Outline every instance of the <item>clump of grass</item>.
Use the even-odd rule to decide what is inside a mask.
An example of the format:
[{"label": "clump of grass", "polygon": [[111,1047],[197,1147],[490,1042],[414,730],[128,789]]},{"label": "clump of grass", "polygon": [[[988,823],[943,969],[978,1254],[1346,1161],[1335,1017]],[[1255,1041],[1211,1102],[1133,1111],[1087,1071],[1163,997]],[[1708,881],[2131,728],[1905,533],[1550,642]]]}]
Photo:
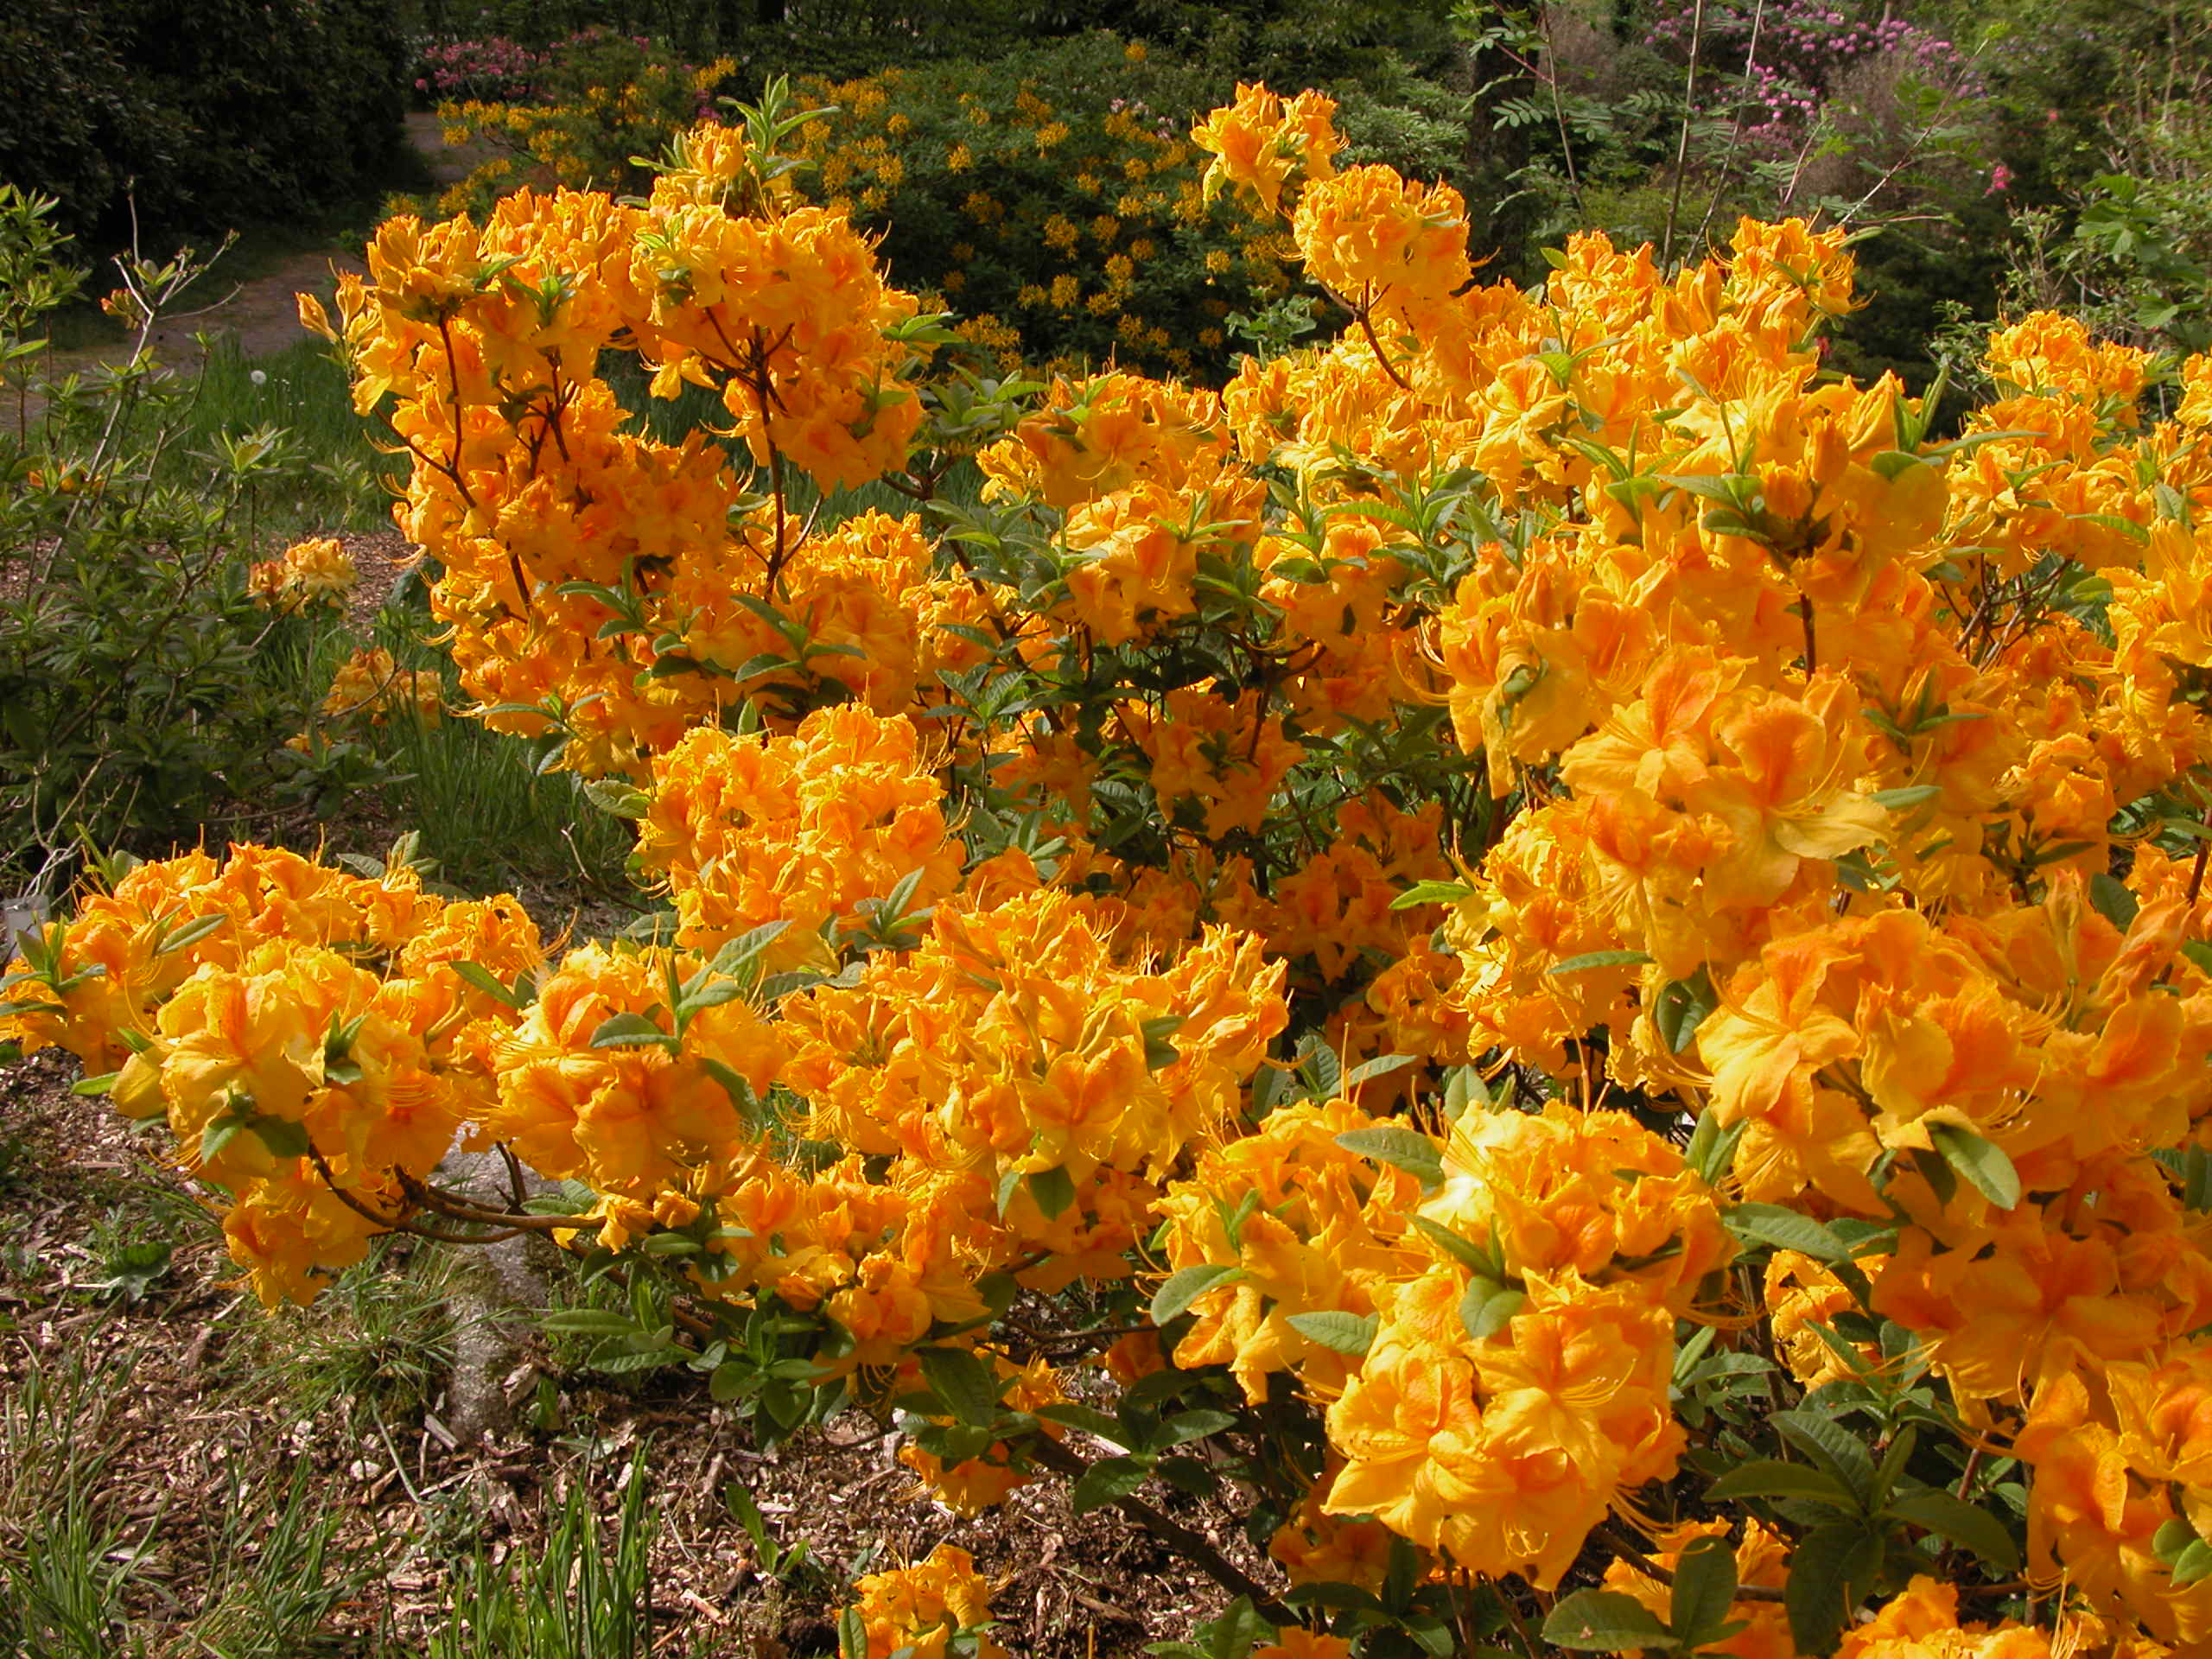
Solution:
[{"label": "clump of grass", "polygon": [[516,1549],[496,1565],[480,1543],[472,1554],[454,1565],[450,1620],[431,1643],[428,1659],[637,1659],[652,1650],[649,1550],[653,1527],[645,1508],[645,1459],[640,1451],[624,1471],[611,1541],[606,1538],[592,1500],[589,1463],[571,1477],[542,1547],[532,1554]]},{"label": "clump of grass", "polygon": [[287,1398],[302,1419],[335,1413],[353,1429],[369,1415],[388,1421],[416,1415],[433,1402],[453,1364],[454,1340],[448,1303],[453,1262],[448,1251],[414,1248],[413,1242],[393,1236],[375,1241],[365,1261],[343,1273],[311,1306],[286,1311],[264,1325],[248,1377],[255,1393]]},{"label": "clump of grass", "polygon": [[381,481],[382,459],[371,441],[371,426],[353,410],[348,376],[321,341],[305,338],[280,353],[248,359],[232,336],[213,340],[194,378],[178,443],[165,460],[175,482],[207,475],[227,445],[264,440],[275,445],[266,473],[257,485],[257,532],[263,538],[376,528],[388,522],[390,495]]}]

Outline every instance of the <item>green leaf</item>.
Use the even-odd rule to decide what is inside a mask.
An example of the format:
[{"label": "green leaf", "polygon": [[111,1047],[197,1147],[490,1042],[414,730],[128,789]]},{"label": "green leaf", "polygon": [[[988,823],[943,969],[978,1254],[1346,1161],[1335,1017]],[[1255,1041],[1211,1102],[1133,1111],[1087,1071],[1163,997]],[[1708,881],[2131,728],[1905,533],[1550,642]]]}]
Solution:
[{"label": "green leaf", "polygon": [[2092,875],[2088,885],[2089,898],[2094,909],[2124,933],[2133,923],[2139,909],[2139,902],[2135,894],[2120,881],[2107,873],[2100,871]]},{"label": "green leaf", "polygon": [[960,1423],[980,1427],[994,1423],[1000,1414],[999,1387],[991,1370],[976,1353],[966,1350],[936,1347],[916,1350],[927,1383]]},{"label": "green leaf", "polygon": [[246,1125],[263,1142],[273,1157],[300,1158],[307,1155],[310,1148],[309,1138],[304,1126],[294,1121],[267,1114],[257,1114],[248,1120]]},{"label": "green leaf", "polygon": [[1929,1486],[1904,1490],[1892,1497],[1885,1507],[1888,1513],[1968,1550],[1990,1568],[2000,1573],[2016,1573],[2021,1565],[2018,1548],[2004,1524],[1994,1516],[1941,1488]]},{"label": "green leaf", "polygon": [[1414,1228],[1452,1258],[1480,1277],[1493,1277],[1499,1270],[1499,1266],[1488,1251],[1460,1235],[1425,1217],[1417,1215],[1412,1217]]},{"label": "green leaf", "polygon": [[1846,1484],[1824,1470],[1777,1459],[1756,1459],[1733,1465],[1709,1486],[1707,1496],[1713,1500],[1754,1497],[1811,1500],[1846,1510],[1856,1509],[1857,1499]]},{"label": "green leaf", "polygon": [[2000,1147],[1973,1131],[1947,1122],[1929,1126],[1929,1135],[1931,1144],[1953,1169],[1999,1209],[2011,1211],[2018,1205],[2022,1195],[2020,1179],[2008,1155]]},{"label": "green leaf", "polygon": [[1713,1633],[1726,1624],[1738,1584],[1733,1548],[1726,1538],[1700,1538],[1681,1553],[1675,1567],[1668,1624],[1684,1648],[1694,1648],[1713,1638]]},{"label": "green leaf", "polygon": [[1851,1253],[1849,1244],[1826,1224],[1783,1206],[1761,1204],[1744,1204],[1726,1212],[1726,1224],[1739,1238],[1796,1251],[1820,1261],[1831,1262],[1849,1258]]},{"label": "green leaf", "polygon": [[1459,1311],[1463,1325],[1473,1339],[1485,1342],[1506,1328],[1515,1313],[1526,1303],[1526,1294],[1508,1288],[1492,1280],[1478,1276],[1472,1280],[1461,1301]]},{"label": "green leaf", "polygon": [[1656,960],[1646,952],[1621,950],[1588,952],[1566,959],[1548,970],[1549,976],[1560,976],[1597,969],[1646,965]]},{"label": "green leaf", "polygon": [[1056,1219],[1072,1206],[1077,1198],[1073,1181],[1065,1168],[1055,1167],[1049,1170],[1031,1173],[1027,1177],[1027,1186],[1040,1211],[1047,1221]]},{"label": "green leaf", "polygon": [[1391,1124],[1345,1132],[1336,1136],[1336,1144],[1359,1155],[1414,1173],[1427,1189],[1440,1184],[1443,1177],[1442,1155],[1433,1139],[1417,1131]]},{"label": "green leaf", "polygon": [[1708,1109],[1700,1115],[1683,1152],[1686,1164],[1710,1185],[1717,1185],[1722,1174],[1732,1166],[1735,1150],[1748,1126],[1749,1119],[1740,1119],[1723,1128],[1717,1113]]},{"label": "green leaf", "polygon": [[1390,1053],[1368,1060],[1353,1068],[1345,1077],[1345,1085],[1348,1089],[1416,1063],[1420,1057],[1406,1054]]},{"label": "green leaf", "polygon": [[1117,1457],[1102,1460],[1090,1465],[1076,1484],[1071,1494],[1071,1508],[1078,1516],[1102,1508],[1135,1493],[1142,1485],[1149,1471],[1147,1465],[1130,1457]]},{"label": "green leaf", "polygon": [[165,933],[153,954],[157,957],[186,949],[219,928],[229,918],[226,912],[216,912],[195,919]]},{"label": "green leaf", "polygon": [[1359,1316],[1340,1310],[1329,1309],[1290,1315],[1286,1323],[1309,1340],[1336,1351],[1354,1357],[1363,1357],[1369,1351],[1380,1325],[1376,1315]]},{"label": "green leaf", "polygon": [[[104,1096],[109,1094],[120,1074],[119,1071],[83,1077],[71,1084],[70,1092],[73,1096],[83,1097]],[[203,1149],[203,1156],[208,1155]]]},{"label": "green leaf", "polygon": [[1700,1024],[1718,1006],[1718,999],[1707,967],[1701,965],[1694,975],[1669,982],[1661,991],[1654,1004],[1652,1014],[1654,1027],[1670,1052],[1679,1054],[1688,1049]]},{"label": "green leaf", "polygon": [[1879,1535],[1859,1522],[1836,1522],[1814,1527],[1800,1540],[1789,1561],[1785,1605],[1795,1644],[1803,1653],[1823,1656],[1833,1652],[1853,1611],[1881,1564],[1882,1541]]},{"label": "green leaf", "polygon": [[594,1032],[588,1044],[593,1049],[600,1049],[658,1046],[673,1052],[678,1047],[678,1039],[645,1015],[633,1012],[616,1014],[603,1021]]},{"label": "green leaf", "polygon": [[446,965],[467,983],[509,1007],[518,1010],[524,1006],[524,1000],[516,989],[504,983],[481,965],[472,961],[450,961]]},{"label": "green leaf", "polygon": [[614,779],[597,779],[585,784],[582,791],[594,805],[613,816],[631,819],[642,818],[651,810],[651,798],[633,785]]},{"label": "green leaf", "polygon": [[1801,1408],[1771,1414],[1768,1422],[1793,1446],[1844,1483],[1862,1503],[1872,1492],[1875,1479],[1875,1465],[1866,1446],[1833,1419],[1811,1409]]},{"label": "green leaf", "polygon": [[1904,812],[1940,798],[1943,789],[1938,785],[1925,785],[1873,791],[1868,798],[1873,804],[1892,812]]},{"label": "green leaf", "polygon": [[604,1336],[632,1334],[638,1328],[636,1322],[629,1314],[604,1310],[583,1308],[563,1310],[544,1314],[540,1322],[549,1331],[565,1333]]},{"label": "green leaf", "polygon": [[2181,1551],[2171,1566],[2171,1582],[2177,1590],[2212,1574],[2212,1546],[2198,1540],[2190,1543]]},{"label": "green leaf", "polygon": [[840,1659],[868,1659],[869,1644],[864,1619],[857,1603],[845,1607],[839,1615],[837,1630]]},{"label": "green leaf", "polygon": [[1037,1408],[1034,1414],[1042,1419],[1088,1433],[1118,1446],[1126,1446],[1128,1431],[1116,1419],[1096,1408],[1074,1402],[1063,1402],[1045,1405]]},{"label": "green leaf", "polygon": [[1640,1601],[1621,1592],[1586,1589],[1572,1593],[1557,1602],[1541,1630],[1544,1640],[1557,1646],[1577,1650],[1618,1652],[1673,1648],[1673,1636]]},{"label": "green leaf", "polygon": [[1187,1310],[1198,1298],[1218,1286],[1242,1276],[1243,1270],[1238,1265],[1216,1263],[1185,1267],[1170,1274],[1156,1291],[1149,1309],[1154,1325],[1164,1326]]},{"label": "green leaf", "polygon": [[1390,907],[1392,911],[1401,911],[1435,903],[1456,903],[1471,896],[1475,889],[1463,882],[1424,879],[1393,899]]}]

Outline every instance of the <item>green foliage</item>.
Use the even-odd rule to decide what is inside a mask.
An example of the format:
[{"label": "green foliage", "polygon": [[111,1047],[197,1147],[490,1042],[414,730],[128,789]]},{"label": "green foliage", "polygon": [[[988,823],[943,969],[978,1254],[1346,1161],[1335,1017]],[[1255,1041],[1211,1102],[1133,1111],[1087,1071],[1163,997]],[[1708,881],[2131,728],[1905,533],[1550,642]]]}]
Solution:
[{"label": "green foliage", "polygon": [[[10,887],[59,874],[78,844],[164,849],[269,784],[268,758],[302,718],[302,689],[270,674],[259,652],[280,625],[246,598],[241,552],[256,545],[271,494],[294,476],[297,451],[288,432],[271,424],[226,430],[194,426],[194,390],[143,349],[154,326],[203,268],[188,252],[166,264],[131,259],[122,267],[140,334],[129,364],[56,381],[40,372],[41,342],[15,332],[0,337],[0,393],[14,424],[0,433],[0,830]],[[49,202],[0,186],[0,265],[49,273],[60,259]],[[7,321],[18,332],[35,326],[67,286],[48,274],[16,289]]]},{"label": "green foliage", "polygon": [[0,180],[60,198],[63,226],[95,247],[124,246],[136,232],[160,239],[257,222],[297,222],[372,193],[402,150],[404,52],[391,0],[17,0],[0,13]]},{"label": "green foliage", "polygon": [[429,1649],[429,1659],[635,1659],[653,1650],[648,1554],[654,1527],[646,1510],[645,1463],[641,1453],[624,1471],[611,1541],[606,1538],[594,1503],[589,1466],[572,1474],[547,1537],[537,1551],[514,1550],[499,1564],[480,1548],[457,1566],[451,1618]]}]

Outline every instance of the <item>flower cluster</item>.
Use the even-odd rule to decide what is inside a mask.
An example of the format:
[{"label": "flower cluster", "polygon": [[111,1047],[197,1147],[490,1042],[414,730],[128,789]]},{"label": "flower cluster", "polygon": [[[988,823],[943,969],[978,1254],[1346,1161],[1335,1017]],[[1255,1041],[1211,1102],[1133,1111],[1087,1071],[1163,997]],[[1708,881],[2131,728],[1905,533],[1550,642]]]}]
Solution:
[{"label": "flower cluster", "polygon": [[336,871],[282,851],[239,847],[221,862],[203,853],[138,867],[35,942],[10,975],[0,1035],[31,1050],[60,1042],[103,1079],[113,1104],[134,1118],[167,1118],[182,1166],[227,1194],[224,1220],[232,1250],[264,1301],[308,1300],[404,1210],[404,1185],[429,1175],[487,1084],[491,1050],[511,1011],[454,969],[463,963],[505,980],[534,972],[541,958],[537,930],[512,898],[449,901],[429,893],[404,866],[377,880]]},{"label": "flower cluster", "polygon": [[248,590],[255,602],[280,614],[293,615],[321,607],[340,607],[359,581],[358,569],[338,539],[330,537],[305,539],[288,548],[277,559],[252,563],[248,576]]},{"label": "flower cluster", "polygon": [[989,1636],[988,1587],[964,1549],[941,1543],[923,1561],[861,1578],[854,1605],[864,1633],[865,1647],[855,1659],[892,1659],[899,1654],[915,1659],[1003,1659],[1006,1650]]}]

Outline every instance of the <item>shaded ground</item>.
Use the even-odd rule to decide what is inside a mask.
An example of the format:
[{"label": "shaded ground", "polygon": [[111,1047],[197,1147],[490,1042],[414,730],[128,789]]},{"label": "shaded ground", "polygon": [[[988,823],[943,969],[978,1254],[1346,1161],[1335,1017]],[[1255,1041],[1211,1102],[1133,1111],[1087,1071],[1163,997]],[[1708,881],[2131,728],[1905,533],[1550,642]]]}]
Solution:
[{"label": "shaded ground", "polygon": [[[156,327],[152,344],[165,361],[182,365],[196,360],[200,349],[194,336],[232,337],[246,357],[266,356],[297,344],[303,337],[297,316],[296,294],[311,291],[327,302],[339,271],[364,272],[359,247],[347,245],[288,253],[257,261],[253,274],[241,280],[228,278],[222,261],[188,294],[185,312]],[[442,126],[435,113],[416,111],[406,116],[407,135],[435,188],[442,188],[460,180],[484,156],[482,146],[452,147],[446,144]],[[48,360],[55,374],[125,361],[129,343],[118,329],[112,338],[54,351]],[[111,285],[111,272],[97,272],[87,290],[97,296]]]}]

